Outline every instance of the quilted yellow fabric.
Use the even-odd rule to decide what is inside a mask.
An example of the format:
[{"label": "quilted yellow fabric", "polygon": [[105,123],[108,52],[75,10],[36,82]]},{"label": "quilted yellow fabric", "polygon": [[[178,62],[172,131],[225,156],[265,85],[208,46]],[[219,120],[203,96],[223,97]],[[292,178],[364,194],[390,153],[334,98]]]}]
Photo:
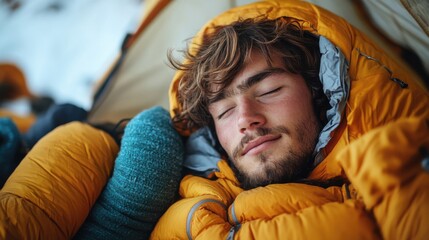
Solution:
[{"label": "quilted yellow fabric", "polygon": [[106,133],[83,123],[75,122],[57,128],[42,139],[35,146],[22,161],[0,191],[0,239],[70,239],[77,231],[84,221],[111,173],[113,162],[118,151],[118,147],[114,140]]}]

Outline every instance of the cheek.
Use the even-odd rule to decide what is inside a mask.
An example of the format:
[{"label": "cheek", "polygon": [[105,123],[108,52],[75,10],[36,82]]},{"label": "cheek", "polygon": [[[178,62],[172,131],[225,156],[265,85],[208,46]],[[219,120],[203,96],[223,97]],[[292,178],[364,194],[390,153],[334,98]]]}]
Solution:
[{"label": "cheek", "polygon": [[271,126],[280,124],[287,124],[288,122],[292,122],[296,120],[299,120],[311,110],[311,102],[299,96],[298,97],[292,96],[287,96],[274,103],[268,104],[265,105],[265,114],[270,116],[272,120],[277,122],[270,122]]},{"label": "cheek", "polygon": [[216,125],[216,133],[219,141],[223,149],[229,154],[230,154],[230,152],[233,147],[233,140],[232,142],[233,137],[232,130],[227,126],[220,126]]},{"label": "cheek", "polygon": [[279,111],[282,111],[283,109],[283,113],[294,119],[298,119],[308,115],[309,113],[313,113],[314,112],[313,107],[312,98],[309,94],[309,93],[305,91],[302,91],[297,94],[290,96],[286,99],[284,101],[284,106],[282,110]]}]

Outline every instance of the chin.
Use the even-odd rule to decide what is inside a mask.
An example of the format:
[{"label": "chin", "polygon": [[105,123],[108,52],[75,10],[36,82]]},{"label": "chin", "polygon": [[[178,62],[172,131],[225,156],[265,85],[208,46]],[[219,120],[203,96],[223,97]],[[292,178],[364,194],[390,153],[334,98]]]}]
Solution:
[{"label": "chin", "polygon": [[254,168],[254,170],[252,171],[248,171],[242,174],[237,175],[237,177],[240,182],[243,189],[250,189],[258,187],[262,187],[273,183],[276,183],[278,176],[274,176],[270,175],[266,168],[267,168],[266,164],[258,164],[258,167]]}]

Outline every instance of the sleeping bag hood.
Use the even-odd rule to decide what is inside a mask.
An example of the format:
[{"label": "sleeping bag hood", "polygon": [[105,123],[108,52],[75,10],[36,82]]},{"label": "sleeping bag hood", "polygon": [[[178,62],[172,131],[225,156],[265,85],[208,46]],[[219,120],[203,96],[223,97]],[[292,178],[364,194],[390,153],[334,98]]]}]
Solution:
[{"label": "sleeping bag hood", "polygon": [[[199,32],[192,41],[189,51],[194,55],[198,50],[198,46],[208,34],[211,34],[213,28],[229,24],[240,19],[253,18],[264,16],[268,19],[276,19],[280,17],[299,22],[303,28],[319,36],[319,44],[321,55],[321,63],[319,76],[323,86],[323,90],[329,100],[330,108],[326,114],[328,121],[321,132],[315,150],[315,159],[314,164],[320,171],[313,171],[311,178],[326,179],[340,175],[341,169],[332,161],[322,161],[330,159],[342,147],[356,139],[369,130],[401,117],[420,116],[429,117],[429,100],[427,92],[418,76],[387,54],[366,36],[343,19],[320,7],[301,1],[264,1],[231,9],[208,22]],[[170,113],[174,117],[175,113],[181,109],[177,91],[183,72],[178,71],[175,76],[170,87]],[[216,169],[216,166],[208,164],[208,166],[193,166],[200,171],[204,172],[210,169]],[[183,125],[177,128],[185,137],[191,135],[193,130],[189,129],[182,130]],[[213,147],[211,143],[206,148]],[[211,138],[210,134],[204,134]],[[204,165],[208,163],[197,163]]]}]

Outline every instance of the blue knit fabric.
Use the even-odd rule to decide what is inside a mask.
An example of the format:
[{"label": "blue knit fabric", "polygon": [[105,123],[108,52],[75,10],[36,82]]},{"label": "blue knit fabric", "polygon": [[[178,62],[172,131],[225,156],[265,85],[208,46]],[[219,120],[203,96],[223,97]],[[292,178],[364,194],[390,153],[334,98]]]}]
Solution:
[{"label": "blue knit fabric", "polygon": [[148,239],[153,228],[157,221],[176,198],[180,181],[184,154],[184,146],[181,138],[171,124],[169,113],[161,107],[155,107],[142,112],[132,119],[126,126],[119,153],[114,165],[113,174],[90,213],[87,219],[75,237],[75,239],[122,239],[126,240],[137,239]]},{"label": "blue knit fabric", "polygon": [[16,126],[11,119],[7,118],[0,118],[0,188],[1,188],[14,170],[17,167],[21,160],[20,148],[22,147],[22,142],[20,133]]}]

